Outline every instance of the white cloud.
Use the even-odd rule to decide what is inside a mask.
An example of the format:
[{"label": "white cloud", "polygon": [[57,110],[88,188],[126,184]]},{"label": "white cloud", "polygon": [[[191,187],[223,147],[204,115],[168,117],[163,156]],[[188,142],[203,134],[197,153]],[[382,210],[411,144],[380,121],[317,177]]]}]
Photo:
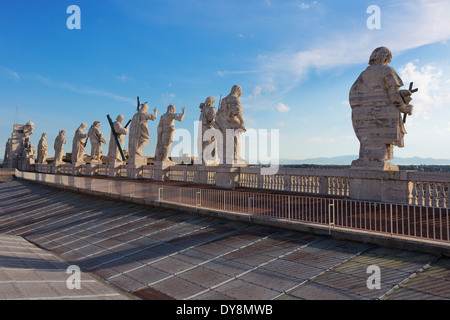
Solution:
[{"label": "white cloud", "polygon": [[278,111],[283,113],[286,112],[290,111],[290,107],[286,105],[283,103],[278,103],[275,107]]},{"label": "white cloud", "polygon": [[127,81],[131,81],[134,79],[132,78],[127,76],[123,74],[119,76],[115,76],[115,78],[123,82]]},{"label": "white cloud", "polygon": [[236,70],[232,71],[226,70],[220,71],[220,70],[216,72],[216,75],[220,77],[224,77],[230,75],[237,75],[246,74],[255,73],[259,71],[249,70]]},{"label": "white cloud", "polygon": [[7,75],[15,80],[20,80],[20,77],[18,73],[8,68],[5,67],[1,67],[0,65],[0,71],[2,71],[7,74]]},{"label": "white cloud", "polygon": [[100,96],[112,99],[119,101],[126,102],[135,105],[136,101],[128,97],[121,96],[114,93],[99,89],[95,89],[86,87],[78,87],[72,84],[65,82],[55,82],[48,78],[43,77],[37,74],[37,79],[44,84],[48,86],[54,87],[82,94]]},{"label": "white cloud", "polygon": [[315,1],[311,3],[307,3],[303,2],[298,5],[298,7],[302,10],[310,9],[313,6],[319,4],[317,3],[319,2]]},{"label": "white cloud", "polygon": [[414,107],[413,114],[415,119],[428,119],[433,110],[441,108],[445,102],[450,98],[450,89],[447,87],[442,88],[440,83],[444,83],[442,70],[430,65],[419,67],[416,65],[417,61],[415,62],[411,62],[399,69],[399,75],[402,79],[406,87],[409,87],[409,82],[414,82],[414,88],[419,88],[418,92],[413,94],[411,103]]},{"label": "white cloud", "polygon": [[308,140],[308,142],[313,143],[333,143],[335,140],[332,138],[323,138],[317,137],[319,138],[312,138]]},{"label": "white cloud", "polygon": [[176,94],[167,92],[161,95],[163,103],[167,105],[172,104],[174,104],[174,101],[172,101],[176,98]]},{"label": "white cloud", "polygon": [[248,96],[249,99],[255,99],[261,97],[261,95],[268,93],[270,93],[276,91],[276,87],[272,85],[266,85],[264,86],[255,86],[252,92],[253,93]]},{"label": "white cloud", "polygon": [[[381,30],[374,32],[364,27],[348,30],[338,30],[309,44],[308,48],[301,50],[286,50],[258,56],[261,73],[269,75],[270,81],[284,92],[288,92],[298,85],[298,83],[304,80],[312,69],[324,70],[336,67],[367,63],[371,52],[380,44],[391,49],[394,57],[408,50],[429,44],[444,42],[450,38],[450,25],[448,21],[448,12],[450,12],[450,1],[444,0],[421,0],[417,2],[391,2],[382,7],[382,21]],[[304,3],[305,10],[308,3]]]}]

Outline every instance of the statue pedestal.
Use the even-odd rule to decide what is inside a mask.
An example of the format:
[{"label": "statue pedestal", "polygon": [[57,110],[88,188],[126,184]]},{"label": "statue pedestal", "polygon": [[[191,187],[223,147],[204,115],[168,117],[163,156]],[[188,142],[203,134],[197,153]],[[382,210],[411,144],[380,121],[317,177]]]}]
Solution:
[{"label": "statue pedestal", "polygon": [[130,157],[128,166],[127,167],[127,177],[131,179],[138,179],[143,178],[143,166],[147,165],[147,158],[144,156],[134,155],[136,156]]},{"label": "statue pedestal", "polygon": [[102,163],[101,161],[92,160],[89,164],[86,165],[85,170],[85,174],[91,176],[100,174],[99,173],[99,166],[103,164]]},{"label": "statue pedestal", "polygon": [[351,169],[349,182],[350,186],[350,199],[361,200],[409,204],[411,200],[411,193],[413,184],[408,177],[407,171],[395,171],[388,172],[384,171],[364,170],[355,170]]},{"label": "statue pedestal", "polygon": [[61,172],[61,165],[66,164],[62,161],[60,162],[56,162],[56,161],[52,163],[51,168],[51,173],[54,174],[60,174]]},{"label": "statue pedestal", "polygon": [[109,163],[107,167],[107,176],[110,177],[119,177],[121,176],[121,172],[120,172],[122,164],[123,165],[125,165],[125,162],[116,160]]},{"label": "statue pedestal", "polygon": [[243,165],[228,165],[224,166],[218,167],[215,170],[216,174],[215,175],[215,183],[216,187],[227,189],[234,189],[239,186],[239,182],[240,168],[245,166]]},{"label": "statue pedestal", "polygon": [[351,167],[352,170],[359,170],[380,171],[385,171],[390,172],[395,171],[393,172],[399,171],[399,167],[389,162],[377,161],[370,161],[372,162],[364,161],[359,159],[353,161]]},{"label": "statue pedestal", "polygon": [[79,175],[83,175],[83,170],[86,166],[86,163],[84,162],[78,162],[74,164],[72,164],[72,175],[76,176]]},{"label": "statue pedestal", "polygon": [[175,165],[175,163],[170,160],[165,160],[163,161],[155,161],[154,165],[152,167],[154,180],[159,181],[166,181],[168,175],[170,171],[170,167]]}]

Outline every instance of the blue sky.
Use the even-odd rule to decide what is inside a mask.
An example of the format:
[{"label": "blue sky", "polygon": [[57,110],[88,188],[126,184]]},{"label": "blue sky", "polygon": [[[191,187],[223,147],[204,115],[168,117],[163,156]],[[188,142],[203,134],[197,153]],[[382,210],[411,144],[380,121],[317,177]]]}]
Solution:
[{"label": "blue sky", "polygon": [[[184,105],[187,113],[183,122],[175,124],[180,133],[187,129],[194,136],[194,122],[199,116],[199,104],[209,96],[216,97],[216,107],[220,96],[226,97],[234,83],[243,87],[242,101],[247,128],[280,130],[280,158],[300,159],[358,154],[359,144],[352,127],[348,93],[354,81],[365,68],[372,49],[384,45],[392,50],[394,58],[391,64],[404,80],[405,86],[412,80],[420,91],[413,96],[414,115],[408,118],[405,148],[393,151],[397,157],[419,156],[450,159],[450,43],[450,24],[447,20],[450,3],[444,0],[414,1],[357,0],[331,1],[250,0],[246,1],[162,0],[61,1],[53,0],[1,0],[0,5],[0,143],[2,150],[17,118],[16,109],[18,105],[18,122],[23,124],[30,120],[36,124],[32,142],[36,147],[42,132],[47,132],[51,157],[53,142],[60,129],[67,130],[66,152],[70,152],[73,134],[82,121],[90,125],[97,120],[102,122],[100,129],[109,139],[108,113],[114,118],[120,113],[130,120],[136,109],[136,95],[163,114],[169,104],[174,104],[179,112]],[[65,24],[69,16],[66,12],[68,5],[78,5],[81,10],[81,30],[69,30]],[[377,5],[381,10],[381,29],[369,30],[366,22],[371,15],[366,12],[369,5]],[[157,121],[149,122],[151,135],[149,145],[143,150],[147,156],[154,156]]]}]

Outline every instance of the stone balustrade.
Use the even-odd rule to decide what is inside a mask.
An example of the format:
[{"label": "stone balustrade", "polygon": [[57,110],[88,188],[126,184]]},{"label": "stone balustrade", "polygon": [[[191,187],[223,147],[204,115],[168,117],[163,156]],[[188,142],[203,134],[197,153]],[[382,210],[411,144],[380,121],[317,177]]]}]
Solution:
[{"label": "stone balustrade", "polygon": [[[253,166],[245,167],[182,165],[172,166],[164,169],[151,165],[145,165],[135,171],[136,178],[160,181],[168,181],[210,185],[226,189],[243,188],[314,195],[340,197],[352,199],[444,208],[450,207],[449,195],[450,181],[450,173],[429,173],[410,171],[398,171],[392,172],[343,169],[308,169],[280,167],[276,175],[261,175],[261,167]],[[34,167],[37,173],[50,173],[73,176],[95,175],[115,177],[129,178],[129,167],[125,165],[120,166],[109,172],[107,165],[99,165],[95,166],[85,165],[75,167],[70,164],[63,164],[56,167],[50,164],[39,164]]]}]

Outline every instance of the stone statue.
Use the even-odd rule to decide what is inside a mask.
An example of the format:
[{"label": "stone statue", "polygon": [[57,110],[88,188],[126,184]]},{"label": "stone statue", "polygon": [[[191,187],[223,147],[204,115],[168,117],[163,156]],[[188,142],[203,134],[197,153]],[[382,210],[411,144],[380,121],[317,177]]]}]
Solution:
[{"label": "stone statue", "polygon": [[349,98],[352,111],[352,121],[355,132],[360,142],[359,159],[352,162],[352,169],[367,169],[391,171],[398,171],[398,167],[386,161],[393,158],[393,146],[404,147],[404,136],[406,132],[402,118],[402,114],[412,114],[413,106],[409,104],[411,100],[411,90],[399,90],[404,84],[393,68],[387,65],[392,61],[392,54],[388,48],[381,47],[374,50],[369,61],[369,67],[363,71],[351,88]]},{"label": "stone statue", "polygon": [[200,104],[201,114],[200,113],[199,124],[198,153],[199,162],[208,165],[214,165],[218,164],[217,151],[217,142],[215,138],[215,131],[214,127],[216,118],[216,114],[214,104],[216,100],[212,97],[208,97],[205,102]]},{"label": "stone statue", "polygon": [[5,152],[3,160],[4,168],[5,166],[5,165],[8,161],[10,156],[10,152],[12,139],[10,138],[8,138],[8,139],[5,146]]},{"label": "stone statue", "polygon": [[33,133],[34,127],[34,123],[30,121],[24,126],[23,131],[23,147],[20,162],[19,168],[24,171],[28,171],[31,169],[31,165],[35,164],[35,157],[36,151],[35,153],[34,147],[31,143],[31,136],[34,132]]},{"label": "stone statue", "polygon": [[185,114],[185,106],[182,110],[182,114],[176,114],[176,107],[173,105],[169,105],[165,114],[161,116],[159,124],[157,129],[158,135],[156,150],[155,155],[155,162],[161,162],[165,165],[172,165],[173,163],[169,158],[169,154],[175,135],[176,130],[174,124],[175,120],[179,121],[183,121]]},{"label": "stone statue", "polygon": [[84,157],[86,149],[85,150],[87,142],[86,139],[88,135],[84,133],[84,131],[87,127],[86,123],[82,123],[78,129],[76,131],[74,135],[72,147],[72,164],[76,166],[83,165],[85,164]]},{"label": "stone statue", "polygon": [[215,121],[216,127],[222,134],[222,152],[219,152],[219,156],[223,164],[245,164],[245,160],[242,159],[240,154],[241,150],[241,134],[246,131],[242,105],[239,97],[242,95],[242,88],[237,85],[233,86],[229,95],[223,99],[220,108],[217,113]]},{"label": "stone statue", "polygon": [[22,161],[26,155],[30,151],[29,149],[26,153],[24,147],[26,143],[30,145],[30,138],[33,133],[34,127],[34,123],[30,121],[24,125],[14,125],[13,132],[8,144],[7,145],[7,149],[5,153],[5,157],[3,165],[4,168],[22,168],[24,160]]},{"label": "stone statue", "polygon": [[[129,146],[128,150],[130,159],[130,164],[136,164],[136,158],[144,158],[142,150],[148,143],[150,134],[148,128],[147,120],[155,120],[157,117],[157,108],[154,108],[154,114],[147,113],[149,108],[147,104],[141,104],[138,112],[133,116],[130,128],[129,135]],[[144,159],[145,164],[146,164],[146,160]]]},{"label": "stone statue", "polygon": [[23,145],[23,151],[22,156],[20,162],[20,169],[23,171],[28,171],[31,169],[31,165],[35,165],[35,157],[36,151],[35,153],[34,147],[31,143],[31,141],[29,135],[25,137]]},{"label": "stone statue", "polygon": [[54,143],[55,157],[54,163],[55,165],[59,165],[63,163],[63,157],[64,153],[63,149],[66,142],[65,136],[66,132],[65,130],[61,130],[56,138]]},{"label": "stone statue", "polygon": [[[108,155],[110,163],[110,164],[114,163],[118,163],[122,164],[123,160],[120,152],[119,147],[118,147],[113,134],[111,130]],[[128,132],[128,129],[123,127],[123,123],[124,117],[123,115],[119,115],[116,119],[117,120],[113,123],[113,127],[115,132],[122,147],[124,146],[125,136]]]},{"label": "stone statue", "polygon": [[34,123],[31,121],[29,121],[24,127],[23,131],[25,138],[29,138],[34,132],[33,133],[34,127]]},{"label": "stone statue", "polygon": [[48,155],[48,147],[46,139],[47,135],[47,133],[43,133],[40,140],[38,144],[37,161],[36,160],[37,164],[46,164],[46,159]]},{"label": "stone statue", "polygon": [[103,143],[106,144],[106,140],[100,130],[99,131],[100,121],[95,121],[91,127],[88,132],[88,137],[91,144],[91,161],[101,161],[101,158],[103,151],[101,144]]}]

